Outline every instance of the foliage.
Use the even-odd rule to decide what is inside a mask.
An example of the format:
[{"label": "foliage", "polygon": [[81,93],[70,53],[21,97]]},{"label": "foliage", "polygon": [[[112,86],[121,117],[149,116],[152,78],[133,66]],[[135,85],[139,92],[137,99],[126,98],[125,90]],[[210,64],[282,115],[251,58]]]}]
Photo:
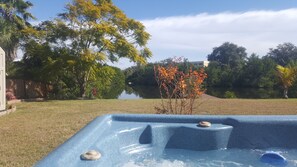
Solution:
[{"label": "foliage", "polygon": [[211,62],[206,70],[209,76],[207,80],[208,86],[216,86],[229,87],[241,85],[239,80],[247,57],[246,49],[244,47],[238,46],[232,43],[226,42],[221,45],[222,46],[216,47],[214,48],[212,53],[208,55],[208,61],[212,61]]},{"label": "foliage", "polygon": [[219,47],[215,47],[212,53],[208,56],[209,60],[212,60],[209,65],[206,69],[206,73],[208,74],[207,82],[207,86],[212,87],[230,87],[228,88],[237,87],[242,87],[265,88],[270,88],[274,87],[278,84],[277,79],[275,75],[275,69],[276,63],[274,59],[270,56],[265,56],[261,58],[257,54],[253,54],[247,58],[244,48],[231,43],[225,43]]},{"label": "foliage", "polygon": [[6,53],[6,59],[8,63],[15,59],[16,57],[16,51],[19,45],[20,40],[22,36],[22,31],[30,25],[28,21],[30,19],[34,19],[34,15],[33,17],[32,14],[28,12],[28,9],[32,6],[34,6],[29,1],[17,0],[1,0],[0,5],[0,37],[1,35],[0,41],[0,45],[4,50]]},{"label": "foliage", "polygon": [[126,80],[127,83],[131,83],[133,85],[148,85],[146,86],[155,85],[153,86],[157,85],[157,84],[154,78],[154,64],[150,63],[149,62],[146,66],[140,65],[128,68],[125,70]]},{"label": "foliage", "polygon": [[90,98],[94,97],[98,98],[111,99],[117,98],[121,94],[125,87],[125,77],[123,73],[119,68],[107,66],[103,66],[101,70],[96,73],[96,78],[98,79],[91,81],[88,85],[88,90],[87,88],[88,95]]},{"label": "foliage", "polygon": [[297,76],[297,68],[295,67],[287,66],[289,67],[284,67],[280,65],[278,65],[276,66],[277,70],[277,74],[284,90],[284,98],[288,98],[288,95],[287,95],[289,87],[291,87],[295,81]]},{"label": "foliage", "polygon": [[[23,60],[19,64],[20,67],[17,73],[18,73],[19,77],[41,81],[46,83],[50,83],[53,87],[53,90],[49,96],[50,99],[75,99],[80,96],[80,92],[78,84],[76,84],[75,73],[73,73],[73,69],[72,62],[68,60],[71,58],[68,54],[64,54],[63,49],[56,48],[55,50],[51,50],[50,46],[45,45],[41,45],[37,43],[33,42],[26,44],[27,52],[24,56]],[[123,89],[124,85],[124,75],[120,69],[113,67],[98,64],[96,68],[96,72],[92,78],[88,81],[87,85],[86,93],[87,97],[92,98],[116,98]],[[95,90],[96,95],[92,94]],[[29,54],[30,56],[26,55]]]},{"label": "foliage", "polygon": [[259,58],[256,54],[252,54],[249,58],[248,56],[245,66],[244,66],[242,75],[240,76],[241,86],[245,87],[264,88],[270,88],[274,87],[277,83],[277,81],[275,75],[275,68],[276,64],[272,59],[267,57]]},{"label": "foliage", "polygon": [[297,47],[291,43],[285,43],[278,45],[274,50],[272,47],[267,55],[269,57],[270,57],[275,60],[276,63],[282,66],[286,66],[287,65],[291,62],[293,61],[297,61]]},{"label": "foliage", "polygon": [[207,86],[212,87],[231,87],[233,86],[235,81],[234,80],[233,78],[234,76],[229,66],[224,65],[220,65],[220,63],[215,61],[214,62],[210,62],[208,67],[206,68],[206,72],[208,76],[207,81]]},{"label": "foliage", "polygon": [[185,73],[183,71],[179,71],[177,66],[173,63],[165,67],[159,65],[154,67],[155,73],[155,77],[159,87],[160,94],[162,101],[161,107],[155,107],[157,113],[168,114],[192,114],[193,110],[193,105],[196,98],[203,94],[204,90],[202,84],[206,76],[203,69],[199,71],[194,71],[190,69],[189,72]]},{"label": "foliage", "polygon": [[[53,78],[47,78],[47,80],[60,82],[63,78],[55,76],[66,76],[66,78],[71,78],[72,82],[69,84],[74,84],[75,91],[78,88],[78,96],[86,98],[88,85],[90,83],[100,82],[100,78],[97,73],[102,73],[101,70],[104,70],[104,66],[107,61],[114,62],[119,60],[120,58],[125,57],[131,60],[142,64],[146,63],[146,59],[151,56],[151,52],[146,46],[150,36],[145,30],[145,27],[139,22],[129,18],[119,9],[108,0],[74,0],[73,3],[67,5],[65,13],[60,14],[60,18],[53,21],[47,21],[34,28],[29,28],[24,31],[27,38],[27,45],[25,45],[26,55],[24,62],[28,61],[38,66],[41,62],[43,68],[47,73],[51,73]],[[41,76],[39,73],[32,76]],[[49,52],[44,55],[39,53]],[[61,69],[56,67],[62,67]]]},{"label": "foliage", "polygon": [[[281,85],[276,74],[277,57],[289,57],[285,62],[293,67],[297,65],[294,56],[297,55],[294,48],[297,48],[293,44],[287,43],[280,45],[275,49],[271,49],[267,55],[262,57],[253,53],[249,56],[246,56],[245,49],[246,48],[227,42],[218,47],[215,47],[213,51],[209,56],[210,64],[204,69],[208,76],[206,79],[206,83],[210,90],[213,87],[219,87],[231,90],[238,88],[266,88],[260,90],[271,90]],[[165,60],[145,66],[137,66],[126,69],[126,81],[133,81],[133,85],[145,85],[151,81],[151,66],[155,65],[160,65],[165,67],[174,62],[174,59],[165,59]],[[184,63],[177,63],[178,69],[185,72],[191,67],[191,63],[184,59]],[[297,82],[294,82],[290,89],[290,92],[296,92],[297,88]],[[278,93],[269,93],[274,97],[278,96]],[[267,97],[267,95],[262,96],[260,92],[259,93],[258,97]],[[221,92],[221,97],[224,97],[225,91]],[[275,56],[280,55],[282,56]]]},{"label": "foliage", "polygon": [[216,47],[214,48],[212,53],[208,55],[208,61],[214,61],[218,62],[222,65],[224,65],[229,66],[232,70],[234,69],[236,70],[241,69],[244,64],[244,62],[247,57],[246,49],[244,47],[238,46],[232,43],[226,42],[221,45],[222,46]]},{"label": "foliage", "polygon": [[224,93],[224,97],[227,98],[237,98],[235,93],[231,91],[227,91]]},{"label": "foliage", "polygon": [[198,68],[192,65],[191,64],[187,59],[179,58],[169,58],[159,62],[153,63],[149,63],[145,65],[139,65],[127,68],[124,72],[125,73],[126,81],[127,83],[131,83],[133,85],[152,86],[157,86],[157,81],[156,83],[155,77],[154,66],[156,66],[160,65],[166,67],[164,66],[168,66],[173,63],[177,62],[179,62],[175,64],[177,65],[179,71],[188,72],[191,67],[194,70],[198,70]]},{"label": "foliage", "polygon": [[49,93],[49,98],[54,99],[73,99],[79,96],[79,90],[75,83],[75,77],[72,71],[72,67],[68,60],[71,58],[63,48],[56,48],[52,49],[48,43],[41,44],[33,40],[29,40],[24,46],[26,51],[23,57],[22,61],[15,63],[16,72],[12,77],[25,79],[30,80],[38,81],[52,85],[54,87],[50,95]]}]

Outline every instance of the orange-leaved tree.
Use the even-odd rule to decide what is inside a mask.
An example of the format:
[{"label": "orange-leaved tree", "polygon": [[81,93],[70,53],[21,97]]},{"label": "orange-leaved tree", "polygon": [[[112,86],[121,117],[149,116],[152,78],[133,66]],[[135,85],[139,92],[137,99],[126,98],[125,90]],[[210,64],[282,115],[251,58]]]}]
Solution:
[{"label": "orange-leaved tree", "polygon": [[205,90],[202,85],[204,80],[207,76],[202,67],[199,71],[190,69],[188,72],[180,71],[177,66],[174,62],[173,62],[166,66],[158,65],[154,67],[155,74],[155,78],[158,84],[161,98],[162,100],[161,107],[155,107],[158,114],[192,114],[193,112],[194,101],[198,98],[203,94]]}]

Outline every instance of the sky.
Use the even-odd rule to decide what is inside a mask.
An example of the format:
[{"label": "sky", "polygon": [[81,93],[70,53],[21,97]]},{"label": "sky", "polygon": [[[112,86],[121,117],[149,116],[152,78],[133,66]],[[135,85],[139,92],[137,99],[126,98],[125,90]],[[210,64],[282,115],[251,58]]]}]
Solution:
[{"label": "sky", "polygon": [[[219,46],[226,41],[231,42],[246,48],[248,54],[256,53],[260,56],[264,56],[269,50],[269,48],[276,48],[277,45],[286,42],[290,42],[297,45],[297,0],[182,0],[113,0],[114,4],[120,8],[129,17],[142,22],[146,27],[146,31],[151,34],[151,39],[148,44],[153,53],[153,57],[148,62],[154,62],[166,59],[172,57],[183,57],[193,61],[207,60],[207,55],[211,53],[213,48]],[[29,11],[40,21],[52,19],[64,11],[65,4],[71,2],[71,0],[52,0],[48,1],[34,0],[30,0],[35,6]],[[124,59],[114,65],[123,69],[132,65],[128,60]]]}]

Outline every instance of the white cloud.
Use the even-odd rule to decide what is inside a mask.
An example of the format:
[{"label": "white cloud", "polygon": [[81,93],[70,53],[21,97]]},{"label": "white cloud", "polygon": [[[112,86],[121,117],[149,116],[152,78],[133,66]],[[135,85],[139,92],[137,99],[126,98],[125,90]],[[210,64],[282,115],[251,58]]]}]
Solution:
[{"label": "white cloud", "polygon": [[269,48],[274,48],[279,44],[286,42],[291,42],[297,45],[297,8],[291,9],[276,11],[251,11],[239,13],[235,13],[227,12],[215,14],[210,14],[204,13],[196,15],[186,16],[181,16],[162,18],[158,18],[151,20],[143,20],[142,22],[146,27],[147,31],[152,35],[149,45],[155,56],[150,60],[152,61],[161,60],[169,57],[178,56],[183,56],[192,60],[205,60],[208,54],[212,52],[212,48],[218,46],[227,41],[232,42],[240,46],[244,46],[249,54],[254,53],[261,55],[265,55],[269,50]]},{"label": "white cloud", "polygon": [[[153,62],[176,56],[183,56],[193,61],[198,60],[207,60],[207,55],[212,52],[213,47],[219,46],[224,42],[229,41],[246,48],[249,54],[256,53],[262,56],[266,54],[269,50],[269,48],[274,48],[279,44],[286,42],[291,42],[297,46],[297,8],[277,11],[251,11],[238,13],[226,12],[214,14],[203,13],[201,14],[186,16],[178,16],[162,18],[158,18],[150,20],[142,20],[141,22],[145,25],[147,30],[152,36],[149,42],[149,46],[154,55],[149,62]],[[126,68],[134,64],[125,59],[121,59],[119,63],[112,64],[121,68]],[[34,21],[33,26],[41,22],[38,21]]]}]

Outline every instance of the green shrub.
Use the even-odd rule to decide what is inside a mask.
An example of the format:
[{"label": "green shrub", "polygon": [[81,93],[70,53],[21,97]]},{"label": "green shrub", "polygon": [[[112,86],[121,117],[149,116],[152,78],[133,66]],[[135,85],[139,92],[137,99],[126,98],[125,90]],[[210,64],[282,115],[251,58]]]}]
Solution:
[{"label": "green shrub", "polygon": [[226,91],[224,95],[225,98],[237,98],[234,92],[230,91]]}]

